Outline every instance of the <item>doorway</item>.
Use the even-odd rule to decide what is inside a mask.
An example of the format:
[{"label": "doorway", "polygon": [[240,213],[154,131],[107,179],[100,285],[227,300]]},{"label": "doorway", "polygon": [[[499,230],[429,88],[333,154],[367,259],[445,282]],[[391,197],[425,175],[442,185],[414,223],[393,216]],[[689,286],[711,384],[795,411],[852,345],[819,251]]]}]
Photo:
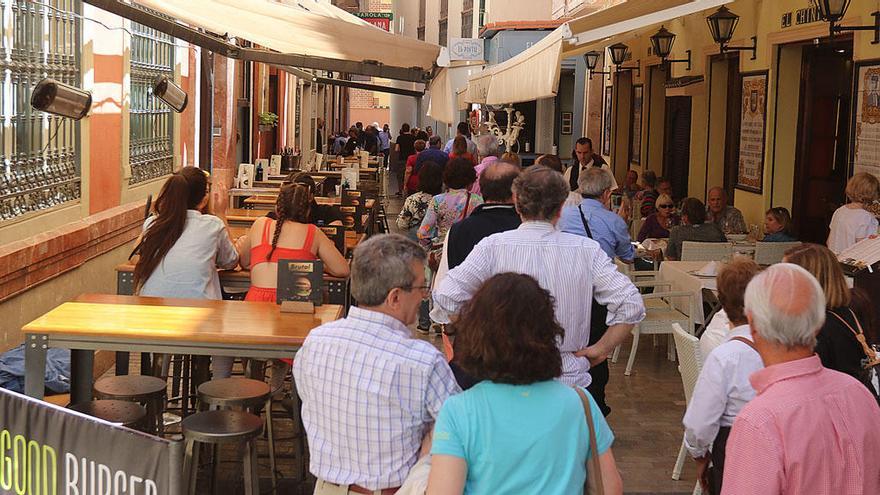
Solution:
[{"label": "doorway", "polygon": [[841,40],[833,43],[827,42],[817,45],[805,45],[803,51],[797,157],[795,167],[792,216],[796,232],[802,241],[824,244],[828,237],[830,221],[834,211],[845,202],[845,187],[848,176],[847,154],[849,149],[849,135],[853,77],[853,49],[852,40]]},{"label": "doorway", "polygon": [[666,115],[663,174],[671,183],[674,199],[677,201],[688,196],[689,157],[690,147],[692,102],[690,96],[674,96],[666,98],[665,117]]}]

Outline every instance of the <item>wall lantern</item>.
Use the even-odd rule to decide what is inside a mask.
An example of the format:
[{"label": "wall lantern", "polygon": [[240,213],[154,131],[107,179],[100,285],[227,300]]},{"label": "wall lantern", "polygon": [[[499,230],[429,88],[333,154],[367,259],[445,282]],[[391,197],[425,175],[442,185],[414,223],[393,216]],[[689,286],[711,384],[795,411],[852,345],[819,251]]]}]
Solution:
[{"label": "wall lantern", "polygon": [[601,53],[597,51],[593,50],[588,52],[584,54],[584,59],[589,72],[589,79],[592,79],[593,74],[601,74],[608,75],[609,81],[611,76],[611,71],[596,71],[595,69],[598,63]]},{"label": "wall lantern", "polygon": [[819,11],[820,19],[829,23],[830,35],[833,38],[835,34],[848,31],[873,31],[874,37],[872,44],[876,44],[880,43],[880,10],[871,14],[874,18],[874,25],[850,26],[845,27],[837,25],[845,15],[852,0],[811,0]]},{"label": "wall lantern", "polygon": [[629,50],[628,46],[622,43],[616,43],[608,47],[612,63],[616,66],[617,72],[632,71],[636,71],[640,76],[640,66],[639,62],[635,67],[623,67]]},{"label": "wall lantern", "polygon": [[691,50],[686,51],[687,59],[668,59],[671,53],[675,38],[675,34],[669,31],[662,25],[660,30],[650,38],[654,53],[665,63],[671,64],[674,63],[687,63],[686,70],[691,70]]},{"label": "wall lantern", "polygon": [[180,113],[186,108],[188,101],[188,94],[165,76],[161,75],[155,79],[152,91],[153,95],[169,105],[175,112]]},{"label": "wall lantern", "polygon": [[753,46],[747,47],[734,47],[727,45],[732,38],[739,21],[739,17],[724,6],[722,6],[714,13],[707,18],[707,20],[711,34],[714,40],[720,47],[720,52],[723,53],[730,51],[752,51],[752,60],[756,60],[757,48],[757,37],[752,37]]},{"label": "wall lantern", "polygon": [[31,104],[35,109],[63,117],[79,120],[87,114],[92,104],[92,97],[90,93],[69,85],[62,83],[50,78],[44,78],[34,87],[31,97]]}]

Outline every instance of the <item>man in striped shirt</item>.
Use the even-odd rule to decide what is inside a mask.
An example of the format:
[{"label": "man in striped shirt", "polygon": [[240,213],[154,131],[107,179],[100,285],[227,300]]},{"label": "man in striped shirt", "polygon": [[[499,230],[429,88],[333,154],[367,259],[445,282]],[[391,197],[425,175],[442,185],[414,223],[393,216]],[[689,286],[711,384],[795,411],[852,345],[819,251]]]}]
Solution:
[{"label": "man in striped shirt", "polygon": [[310,471],[318,478],[315,494],[344,495],[355,493],[382,495],[395,493],[419,458],[420,446],[430,432],[445,399],[460,390],[444,357],[431,343],[413,338],[407,326],[416,322],[421,301],[429,294],[425,274],[426,253],[418,244],[399,235],[380,235],[363,242],[354,252],[351,270],[351,291],[360,306],[351,308],[347,318],[321,326],[311,331],[294,362],[294,376],[297,390],[303,402],[302,416],[310,447]]},{"label": "man in striped shirt", "polygon": [[[590,383],[589,366],[601,363],[644,317],[645,313],[642,297],[630,280],[618,271],[612,261],[594,240],[557,230],[556,225],[569,191],[568,185],[560,173],[545,167],[530,167],[514,181],[514,202],[523,222],[518,229],[489,236],[480,242],[461,265],[450,271],[434,291],[435,308],[431,318],[447,324],[485,280],[498,273],[511,272],[527,274],[535,278],[555,299],[556,318],[565,330],[565,336],[559,343],[563,364],[562,382],[587,387]],[[591,308],[593,297],[608,309],[608,331],[598,342],[589,346]]]}]

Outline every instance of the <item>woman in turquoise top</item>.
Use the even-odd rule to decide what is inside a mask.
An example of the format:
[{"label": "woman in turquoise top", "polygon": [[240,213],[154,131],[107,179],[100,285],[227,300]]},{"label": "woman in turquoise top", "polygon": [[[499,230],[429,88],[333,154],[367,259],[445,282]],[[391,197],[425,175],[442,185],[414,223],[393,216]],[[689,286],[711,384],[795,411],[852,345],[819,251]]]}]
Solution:
[{"label": "woman in turquoise top", "polygon": [[495,495],[535,493],[546,495],[583,493],[587,477],[586,464],[589,456],[598,455],[606,495],[622,494],[622,484],[611,449],[613,435],[596,403],[588,394],[597,440],[598,453],[590,453],[589,432],[580,395],[569,386],[555,380],[561,373],[562,364],[557,342],[564,332],[554,317],[554,304],[550,294],[528,275],[503,273],[486,281],[463,310],[455,324],[456,352],[455,361],[466,372],[481,382],[463,393],[449,397],[442,407],[434,429],[428,495],[491,494]]}]

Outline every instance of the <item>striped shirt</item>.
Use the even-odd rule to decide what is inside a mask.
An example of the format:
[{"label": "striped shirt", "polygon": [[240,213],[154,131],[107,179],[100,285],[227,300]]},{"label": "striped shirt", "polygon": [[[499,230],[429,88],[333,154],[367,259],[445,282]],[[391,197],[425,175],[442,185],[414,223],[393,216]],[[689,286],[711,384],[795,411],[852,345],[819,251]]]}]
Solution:
[{"label": "striped shirt", "polygon": [[611,260],[592,239],[558,231],[551,223],[529,221],[522,224],[518,229],[489,236],[480,242],[462,264],[450,271],[433,293],[435,307],[431,315],[433,320],[445,323],[468,301],[485,280],[498,273],[513,272],[530,275],[554,297],[556,318],[566,332],[559,345],[563,363],[562,382],[587,387],[590,383],[588,358],[574,356],[574,352],[587,348],[589,338],[591,305],[593,297],[608,309],[607,325],[639,323],[645,316],[643,301],[637,289],[627,277],[619,272]]},{"label": "striped shirt", "polygon": [[347,318],[323,325],[311,331],[295,360],[293,370],[296,388],[302,400],[302,416],[309,443],[311,472],[320,479],[342,485],[356,484],[371,490],[399,487],[417,460],[422,438],[431,429],[445,398],[461,391],[443,355],[430,343],[412,338],[411,331],[400,321],[383,313],[352,307]]}]

